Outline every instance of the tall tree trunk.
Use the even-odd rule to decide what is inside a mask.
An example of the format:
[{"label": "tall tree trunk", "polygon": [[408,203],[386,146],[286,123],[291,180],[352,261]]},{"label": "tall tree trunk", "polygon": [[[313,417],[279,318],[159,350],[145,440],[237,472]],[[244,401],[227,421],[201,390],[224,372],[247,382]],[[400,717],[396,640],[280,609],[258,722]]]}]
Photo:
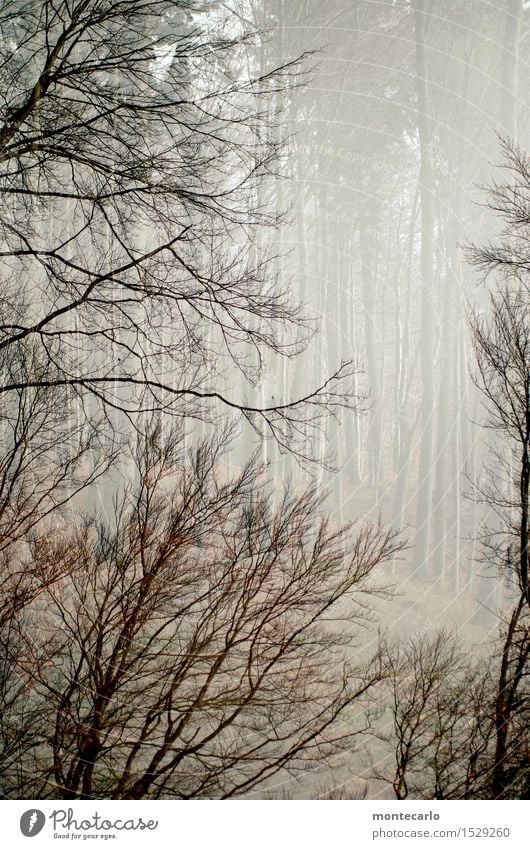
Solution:
[{"label": "tall tree trunk", "polygon": [[425,27],[426,19],[425,0],[414,0],[414,13],[416,57],[416,79],[417,111],[420,151],[420,172],[419,177],[421,204],[421,250],[420,265],[421,287],[420,367],[422,390],[420,422],[420,450],[417,493],[415,567],[425,570],[429,559],[429,548],[432,502],[434,373],[433,365],[434,351],[432,294],[434,226],[434,211],[433,207],[434,181],[432,158],[432,123],[430,118],[425,47]]},{"label": "tall tree trunk", "polygon": [[518,644],[516,640],[517,627],[526,602],[523,594],[516,608],[512,614],[506,635],[501,660],[495,707],[495,753],[492,771],[491,792],[492,798],[497,799],[505,797],[510,785],[509,777],[507,773],[507,762],[509,755],[510,736],[512,732],[512,721],[514,712],[517,708],[518,692],[524,678],[528,673],[528,658],[530,646],[527,631]]},{"label": "tall tree trunk", "polygon": [[417,426],[417,417],[411,397],[411,387],[415,365],[414,345],[411,336],[411,328],[413,250],[417,219],[419,212],[419,185],[416,192],[410,216],[409,230],[407,242],[407,259],[405,271],[407,286],[399,319],[399,347],[397,358],[399,365],[399,377],[397,384],[396,404],[397,446],[396,480],[394,486],[394,497],[391,520],[398,528],[402,528],[405,522],[405,494],[413,455],[412,444],[414,432]]},{"label": "tall tree trunk", "polygon": [[376,231],[374,227],[363,227],[359,234],[360,242],[362,293],[365,339],[366,370],[369,382],[370,396],[370,405],[366,448],[368,460],[368,474],[369,486],[376,492],[378,484],[379,467],[381,460],[381,393],[380,376],[375,348],[374,335],[374,310],[377,294],[377,256]]},{"label": "tall tree trunk", "polygon": [[522,0],[508,0],[505,13],[505,25],[500,82],[500,94],[499,115],[502,134],[515,138],[517,133],[517,78],[519,47],[522,8]]}]

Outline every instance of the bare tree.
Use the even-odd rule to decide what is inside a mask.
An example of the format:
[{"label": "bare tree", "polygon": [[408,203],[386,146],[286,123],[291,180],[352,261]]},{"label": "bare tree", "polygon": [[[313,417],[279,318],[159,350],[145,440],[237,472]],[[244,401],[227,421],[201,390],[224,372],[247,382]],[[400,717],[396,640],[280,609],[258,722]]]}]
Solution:
[{"label": "bare tree", "polygon": [[487,446],[489,461],[480,480],[474,483],[474,497],[488,508],[488,516],[480,530],[481,563],[501,573],[509,588],[508,612],[502,611],[499,637],[485,661],[470,664],[452,635],[442,631],[432,639],[415,638],[405,647],[389,653],[390,706],[391,730],[379,735],[394,751],[395,765],[392,771],[376,770],[376,777],[391,782],[397,798],[415,797],[438,798],[527,798],[530,794],[530,693],[529,689],[530,627],[529,541],[530,531],[530,310],[528,278],[530,271],[530,218],[528,208],[530,173],[528,156],[507,141],[503,144],[510,181],[492,186],[487,205],[502,216],[506,226],[500,240],[482,248],[472,246],[470,257],[486,277],[492,271],[502,276],[501,288],[490,295],[490,312],[486,316],[475,310],[470,315],[470,328],[476,363],[474,382],[482,395],[487,415],[485,424],[495,436]]},{"label": "bare tree", "polygon": [[465,788],[461,781],[466,774],[461,761],[466,759],[468,748],[476,738],[468,722],[473,715],[472,706],[480,700],[481,681],[476,669],[470,668],[455,636],[443,630],[431,637],[421,635],[394,649],[388,649],[385,671],[388,683],[388,701],[376,737],[383,742],[383,766],[372,766],[373,777],[390,784],[397,799],[418,798],[450,798],[457,788]]},{"label": "bare tree", "polygon": [[16,654],[7,643],[5,653],[12,665],[10,693],[21,693],[22,704],[39,713],[38,739],[23,740],[19,758],[10,752],[3,769],[3,786],[7,796],[150,798],[230,797],[246,792],[279,772],[323,763],[368,727],[367,695],[381,679],[380,661],[362,664],[357,643],[359,627],[369,618],[370,598],[382,592],[375,577],[379,565],[399,549],[398,541],[378,524],[334,529],[327,518],[318,518],[322,499],[313,486],[299,494],[287,485],[273,509],[268,487],[254,460],[234,477],[222,471],[223,435],[186,457],[179,429],[162,440],[160,428],[154,428],[137,444],[137,480],[116,503],[116,527],[90,519],[76,532],[59,534],[45,546],[33,545],[32,558],[46,570],[50,561],[69,568],[9,625],[16,635]]},{"label": "bare tree", "polygon": [[[82,494],[88,496],[97,482],[108,473],[119,453],[98,431],[98,419],[76,417],[74,406],[63,387],[51,396],[41,387],[21,389],[4,396],[0,418],[0,771],[0,794],[4,766],[21,771],[20,754],[31,749],[38,738],[39,714],[31,699],[31,682],[20,678],[16,670],[21,646],[16,624],[32,603],[38,603],[44,592],[68,572],[76,558],[72,549],[69,558],[44,557],[44,552],[57,551],[57,535],[76,519],[74,506]],[[0,354],[0,366],[3,374],[18,380],[40,374],[37,359],[20,358],[20,351],[13,350]]]},{"label": "bare tree", "polygon": [[388,651],[385,673],[389,689],[389,702],[376,736],[384,745],[377,766],[372,767],[373,777],[391,786],[397,799],[476,799],[527,798],[530,787],[529,732],[530,706],[528,680],[528,661],[530,645],[530,629],[524,605],[520,604],[516,612],[505,622],[489,651],[471,661],[459,638],[447,631],[439,631],[431,637],[419,636],[402,645]]},{"label": "bare tree", "polygon": [[[516,275],[517,286],[509,288],[509,284],[498,294],[491,295],[491,317],[486,320],[474,314],[471,321],[471,329],[477,364],[476,384],[483,394],[488,413],[487,425],[495,432],[496,439],[489,447],[491,459],[486,480],[476,485],[477,496],[494,513],[494,521],[484,528],[481,537],[483,562],[504,574],[515,591],[516,597],[505,627],[497,674],[494,705],[495,752],[492,770],[491,793],[494,798],[502,798],[510,794],[523,774],[523,792],[527,793],[530,770],[527,736],[519,730],[528,719],[528,687],[530,640],[528,613],[530,606],[529,560],[530,520],[530,315],[529,291],[524,277],[520,280],[520,266]],[[513,765],[514,753],[519,753],[520,763],[515,772]]]},{"label": "bare tree", "polygon": [[[42,371],[19,379],[5,377],[0,387],[2,395],[38,386],[52,391],[65,385],[84,397],[89,392],[112,418],[154,409],[207,419],[216,415],[216,407],[242,415],[258,431],[273,437],[283,448],[304,458],[310,453],[310,436],[322,416],[350,403],[344,378],[353,373],[351,364],[343,364],[329,379],[298,397],[280,398],[264,406],[246,399],[246,390],[257,382],[269,355],[292,356],[300,352],[312,328],[275,276],[271,255],[263,246],[262,229],[281,223],[265,188],[287,137],[279,116],[281,97],[300,82],[300,60],[277,67],[260,67],[260,35],[236,3],[211,5],[200,0],[62,0],[35,4],[32,0],[7,0],[0,11],[0,93],[1,297],[0,349],[33,349]],[[243,378],[242,390],[230,385],[234,367]]]},{"label": "bare tree", "polygon": [[482,537],[482,560],[506,573],[530,606],[529,562],[530,510],[530,322],[528,293],[526,289],[507,289],[491,296],[491,318],[485,319],[474,312],[470,324],[477,365],[475,381],[483,396],[488,415],[486,425],[494,431],[495,439],[488,447],[492,459],[485,480],[476,484],[477,497],[493,510],[495,522],[483,530]]},{"label": "bare tree", "polygon": [[[501,798],[510,793],[521,772],[524,777],[523,792],[528,793],[529,767],[527,734],[517,738],[522,716],[528,718],[528,686],[530,636],[528,613],[530,605],[529,558],[530,523],[530,309],[530,217],[528,207],[530,184],[530,165],[528,157],[521,149],[508,141],[502,141],[509,181],[492,185],[488,197],[488,206],[501,217],[505,226],[500,239],[483,248],[471,247],[471,259],[485,274],[496,273],[504,281],[500,290],[490,296],[490,316],[484,318],[473,312],[470,325],[477,366],[475,382],[483,396],[488,416],[486,424],[495,433],[495,440],[488,448],[493,459],[486,480],[475,486],[478,497],[494,512],[494,523],[485,527],[481,537],[483,562],[500,570],[515,590],[515,599],[505,627],[494,699],[495,752],[491,788],[493,798]],[[512,765],[514,748],[520,755],[521,765],[514,778]]]},{"label": "bare tree", "polygon": [[514,795],[530,798],[530,739],[528,731],[530,724],[530,689],[528,684],[530,661],[530,623],[524,593],[511,615],[504,633],[494,692],[494,711],[495,745],[493,765],[491,772],[491,797],[496,798],[509,798]]}]

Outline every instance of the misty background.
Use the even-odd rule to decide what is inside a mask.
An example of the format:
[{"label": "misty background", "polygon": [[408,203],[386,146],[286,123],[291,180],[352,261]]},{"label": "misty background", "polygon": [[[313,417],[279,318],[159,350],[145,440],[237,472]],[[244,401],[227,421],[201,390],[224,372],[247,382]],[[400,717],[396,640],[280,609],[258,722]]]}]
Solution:
[{"label": "misty background", "polygon": [[[486,207],[486,187],[503,178],[499,137],[512,137],[524,148],[528,135],[530,3],[434,0],[421,3],[324,0],[291,3],[279,1],[253,11],[259,23],[269,28],[265,59],[277,64],[312,49],[308,84],[292,88],[286,130],[294,134],[272,187],[279,208],[289,207],[289,221],[272,239],[282,277],[321,325],[304,356],[290,364],[272,367],[262,389],[265,400],[318,382],[343,360],[354,359],[359,365],[358,391],[371,393],[363,414],[347,413],[321,437],[320,452],[334,454],[335,472],[320,472],[322,486],[331,489],[330,506],[338,523],[381,513],[384,521],[402,529],[411,546],[388,575],[399,591],[390,618],[397,629],[406,631],[448,623],[467,628],[476,640],[497,624],[495,612],[503,602],[502,585],[477,562],[476,536],[489,511],[470,496],[482,473],[487,439],[483,408],[472,382],[473,360],[466,321],[468,306],[487,307],[487,285],[466,261],[465,244],[484,244],[502,225]],[[277,474],[302,474],[267,445],[263,449]]]},{"label": "misty background", "polygon": [[[131,799],[150,793],[159,757],[166,757],[170,792],[185,798],[198,794],[325,796],[330,789],[374,798],[404,791],[377,770],[393,764],[392,704],[408,716],[407,685],[422,692],[425,669],[435,684],[436,723],[424,704],[417,709],[436,752],[442,741],[457,773],[484,755],[485,793],[528,792],[524,710],[516,699],[529,649],[520,599],[499,649],[516,582],[526,593],[528,561],[515,566],[509,541],[526,550],[525,494],[516,473],[527,450],[502,423],[495,434],[473,379],[475,367],[468,316],[490,313],[489,293],[500,286],[494,275],[481,280],[470,250],[497,238],[503,219],[492,210],[491,187],[515,178],[503,163],[503,139],[528,150],[530,2],[283,0],[192,3],[128,4],[121,22],[119,2],[94,37],[55,75],[52,90],[32,82],[27,106],[19,107],[16,94],[37,69],[49,37],[63,38],[72,13],[66,2],[51,23],[29,4],[35,24],[27,37],[16,0],[4,14],[6,69],[4,155],[16,161],[12,207],[6,206],[3,308],[17,382],[7,363],[2,392],[21,392],[5,410],[6,444],[22,420],[29,430],[12,451],[31,458],[13,471],[14,519],[3,536],[16,555],[4,560],[4,581],[14,600],[6,619],[5,701],[15,720],[4,734],[9,789],[22,787],[29,753],[38,762],[43,788],[51,775],[64,799],[128,792],[128,759],[117,785],[114,759],[127,730],[135,752],[149,738],[158,752],[150,765],[140,754]],[[330,535],[353,521],[360,542],[342,542],[328,555],[336,583],[323,581],[316,542],[321,509],[331,512]],[[96,96],[87,87],[65,135],[58,118],[70,112],[68,85],[87,74],[84,49],[102,56],[92,73]],[[36,523],[48,496],[58,522],[19,559],[18,540]],[[301,495],[313,479],[330,498],[289,515],[283,487]],[[364,556],[375,585],[352,585],[350,608],[339,576]],[[114,633],[140,647],[129,668],[115,663]],[[390,655],[411,637],[424,653],[397,661],[392,692]],[[212,525],[194,531],[201,509],[183,486],[189,479],[198,505],[212,497]],[[223,482],[236,480],[254,452],[265,465],[248,466],[249,484],[228,495]],[[356,672],[374,656],[374,681],[352,695]],[[167,641],[151,655],[149,628],[166,616]],[[143,575],[162,575],[152,608],[134,569]],[[90,152],[86,191],[73,166],[84,143]],[[109,32],[124,52],[120,79],[105,43]],[[32,722],[63,728],[50,751],[48,731],[34,742]],[[38,391],[42,421],[20,401],[29,387]],[[276,533],[284,524],[296,543],[282,558]],[[274,677],[279,645],[293,652],[279,678]],[[313,738],[329,730],[320,698],[330,711],[331,738],[320,751]],[[486,748],[466,750],[475,718]],[[252,671],[261,662],[274,676],[256,689]],[[408,543],[376,547],[390,526]],[[296,738],[297,724],[307,736],[284,757],[273,754]],[[110,129],[101,130],[112,96],[119,99]],[[177,620],[187,592],[199,611]],[[496,200],[526,203],[525,186]],[[25,115],[44,147],[25,140]],[[105,663],[113,689],[102,690],[98,676]],[[506,238],[511,266],[518,221]],[[494,540],[490,571],[483,553],[489,534]],[[150,564],[168,527],[166,554]],[[459,705],[456,736],[443,734]],[[12,644],[10,618],[20,622],[20,641]],[[99,171],[113,188],[98,198]],[[214,576],[226,555],[226,586]],[[255,622],[247,610],[247,594],[258,602]],[[188,512],[193,532],[176,532]],[[506,682],[512,669],[515,681],[507,707]],[[173,670],[178,656],[186,658],[180,680]],[[170,749],[182,736],[182,764]],[[509,778],[505,760],[511,751],[516,779]],[[115,202],[116,222],[106,215],[105,201]],[[52,617],[75,624],[64,635]],[[497,484],[496,499],[476,496]],[[204,730],[205,759],[194,737]],[[68,556],[54,554],[62,534]],[[64,675],[65,698],[52,681]],[[70,292],[83,294],[55,311]],[[152,499],[153,478],[160,482],[158,502]],[[69,144],[45,146],[56,134]],[[527,268],[525,239],[518,270]],[[251,741],[262,734],[272,751]],[[72,169],[70,195],[61,185]],[[23,681],[11,702],[11,681]],[[116,693],[119,711],[106,710]],[[197,727],[181,734],[191,716]]]}]

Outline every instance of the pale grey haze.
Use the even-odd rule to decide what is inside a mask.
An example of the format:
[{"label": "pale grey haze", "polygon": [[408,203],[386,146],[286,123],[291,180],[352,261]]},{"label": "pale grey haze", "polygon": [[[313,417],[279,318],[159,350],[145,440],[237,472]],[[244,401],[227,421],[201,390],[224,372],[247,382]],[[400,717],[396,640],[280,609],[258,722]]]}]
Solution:
[{"label": "pale grey haze", "polygon": [[8,0],[0,5],[0,584],[0,793],[8,798],[125,799],[266,797],[529,798],[527,665],[529,654],[530,422],[528,372],[530,121],[530,4],[519,0],[136,0]]},{"label": "pale grey haze", "polygon": [[325,372],[341,359],[355,358],[362,366],[370,391],[369,410],[362,416],[349,415],[323,439],[323,448],[335,451],[337,473],[322,480],[333,489],[336,516],[345,519],[380,510],[386,521],[404,529],[412,548],[395,566],[395,577],[408,599],[401,614],[414,624],[474,621],[501,602],[502,592],[477,564],[474,538],[485,509],[466,497],[484,464],[484,413],[470,379],[473,364],[466,321],[467,305],[486,305],[486,288],[463,254],[466,242],[484,243],[502,226],[485,207],[485,186],[503,177],[498,136],[515,138],[524,148],[528,143],[530,13],[520,2],[377,2],[307,2],[268,4],[274,58],[283,59],[305,49],[318,50],[308,86],[291,94],[290,119],[296,134],[280,173],[287,179],[276,186],[281,201],[291,202],[291,226],[281,230],[280,245],[290,252],[281,266],[312,313],[321,317],[321,332],[311,345],[312,368],[298,364],[297,378]]}]

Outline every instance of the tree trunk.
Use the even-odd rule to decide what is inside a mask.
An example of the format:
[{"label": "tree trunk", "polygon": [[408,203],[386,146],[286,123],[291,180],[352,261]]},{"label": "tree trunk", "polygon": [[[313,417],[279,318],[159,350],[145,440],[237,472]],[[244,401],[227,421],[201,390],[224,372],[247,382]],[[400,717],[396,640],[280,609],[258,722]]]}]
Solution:
[{"label": "tree trunk", "polygon": [[501,134],[515,139],[517,132],[517,77],[520,31],[522,8],[522,0],[508,0],[505,15],[506,21],[505,25],[500,84],[500,96],[499,113]]},{"label": "tree trunk", "polygon": [[433,363],[434,354],[432,292],[434,227],[434,212],[433,208],[434,182],[432,159],[432,126],[429,113],[425,48],[425,25],[426,19],[425,0],[415,0],[414,9],[416,55],[416,76],[417,114],[420,150],[420,172],[419,177],[421,204],[421,253],[420,260],[421,294],[420,365],[422,391],[420,420],[421,436],[417,491],[416,532],[415,567],[425,572],[429,558],[429,549],[432,503],[434,374]]}]

